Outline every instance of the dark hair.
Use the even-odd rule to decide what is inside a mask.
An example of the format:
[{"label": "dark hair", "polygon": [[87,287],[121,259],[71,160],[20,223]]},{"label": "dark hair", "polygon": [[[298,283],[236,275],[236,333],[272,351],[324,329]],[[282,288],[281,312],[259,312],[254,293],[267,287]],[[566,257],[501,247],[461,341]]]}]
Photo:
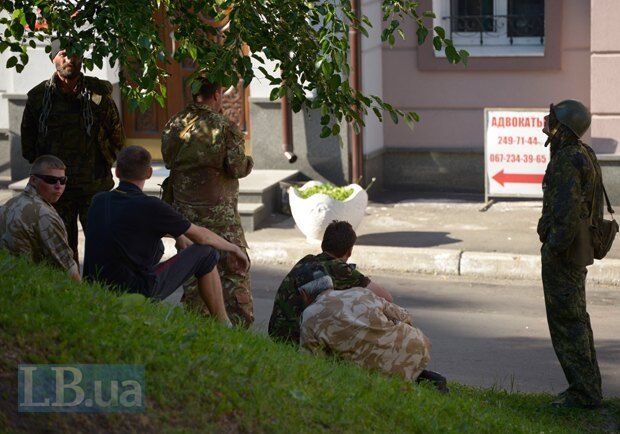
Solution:
[{"label": "dark hair", "polygon": [[143,147],[135,145],[131,145],[122,149],[119,153],[117,159],[117,167],[120,178],[130,180],[143,180],[147,179],[150,166],[151,166],[151,154]]},{"label": "dark hair", "polygon": [[221,86],[219,84],[215,84],[209,81],[205,78],[198,78],[197,81],[199,81],[201,84],[197,91],[193,95],[194,101],[199,96],[205,99],[209,99],[213,97],[217,93]]},{"label": "dark hair", "polygon": [[36,158],[30,170],[30,174],[40,174],[45,169],[55,169],[66,170],[66,166],[58,157],[51,155],[43,155]]},{"label": "dark hair", "polygon": [[346,221],[341,221],[333,220],[325,230],[321,246],[322,250],[336,257],[340,257],[346,254],[355,244],[357,237],[352,225]]}]

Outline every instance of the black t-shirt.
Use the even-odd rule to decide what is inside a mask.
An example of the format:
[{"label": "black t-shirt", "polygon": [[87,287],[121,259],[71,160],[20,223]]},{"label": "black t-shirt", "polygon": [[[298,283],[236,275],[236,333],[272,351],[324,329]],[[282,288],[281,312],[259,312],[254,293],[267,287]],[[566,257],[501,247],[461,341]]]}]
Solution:
[{"label": "black t-shirt", "polygon": [[148,296],[155,282],[154,268],[160,260],[163,249],[161,238],[167,234],[177,238],[189,229],[191,223],[167,204],[157,198],[145,195],[138,187],[130,183],[121,181],[117,189],[109,192],[99,193],[93,198],[88,214],[83,275],[85,279],[97,280],[120,288],[129,292],[137,292]]}]

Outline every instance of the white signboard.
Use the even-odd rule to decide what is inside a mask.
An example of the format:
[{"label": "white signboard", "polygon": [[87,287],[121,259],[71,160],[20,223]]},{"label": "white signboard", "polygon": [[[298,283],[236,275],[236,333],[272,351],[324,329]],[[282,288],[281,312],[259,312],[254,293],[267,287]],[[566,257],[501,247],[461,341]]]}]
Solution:
[{"label": "white signboard", "polygon": [[546,167],[550,159],[548,147],[543,146],[548,137],[542,131],[544,124],[544,116],[548,115],[548,110],[540,109],[490,109],[485,109],[485,191],[486,197],[521,197],[542,198],[542,181]]}]

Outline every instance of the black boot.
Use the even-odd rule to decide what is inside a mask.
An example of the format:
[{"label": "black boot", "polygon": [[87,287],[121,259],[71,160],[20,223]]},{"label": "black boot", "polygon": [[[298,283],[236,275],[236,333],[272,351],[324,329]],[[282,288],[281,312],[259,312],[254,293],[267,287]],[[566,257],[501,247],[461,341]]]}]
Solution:
[{"label": "black boot", "polygon": [[443,394],[449,394],[449,389],[447,386],[447,381],[445,377],[438,373],[433,371],[427,370],[423,370],[419,375],[415,382],[419,383],[422,381],[427,381],[433,384],[438,391]]}]

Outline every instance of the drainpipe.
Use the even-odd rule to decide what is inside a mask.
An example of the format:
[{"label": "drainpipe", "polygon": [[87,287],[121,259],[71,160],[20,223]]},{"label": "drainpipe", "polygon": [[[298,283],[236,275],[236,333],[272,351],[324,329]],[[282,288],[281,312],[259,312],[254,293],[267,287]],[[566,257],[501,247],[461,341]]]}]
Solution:
[{"label": "drainpipe", "polygon": [[286,96],[281,98],[281,106],[282,128],[282,150],[286,159],[287,159],[289,163],[293,163],[297,160],[297,156],[295,154],[293,150],[292,129],[292,119],[291,110],[287,100]]},{"label": "drainpipe", "polygon": [[[352,26],[350,26],[349,33],[350,55],[351,72],[350,77],[350,85],[353,90],[360,91],[361,73],[359,65],[360,61],[359,45],[359,32]],[[351,146],[352,182],[361,182],[363,171],[362,153],[363,147],[361,131],[358,135],[349,123],[348,129],[351,140]],[[360,14],[360,4],[359,0],[350,0],[351,9],[355,16],[359,18]]]}]

